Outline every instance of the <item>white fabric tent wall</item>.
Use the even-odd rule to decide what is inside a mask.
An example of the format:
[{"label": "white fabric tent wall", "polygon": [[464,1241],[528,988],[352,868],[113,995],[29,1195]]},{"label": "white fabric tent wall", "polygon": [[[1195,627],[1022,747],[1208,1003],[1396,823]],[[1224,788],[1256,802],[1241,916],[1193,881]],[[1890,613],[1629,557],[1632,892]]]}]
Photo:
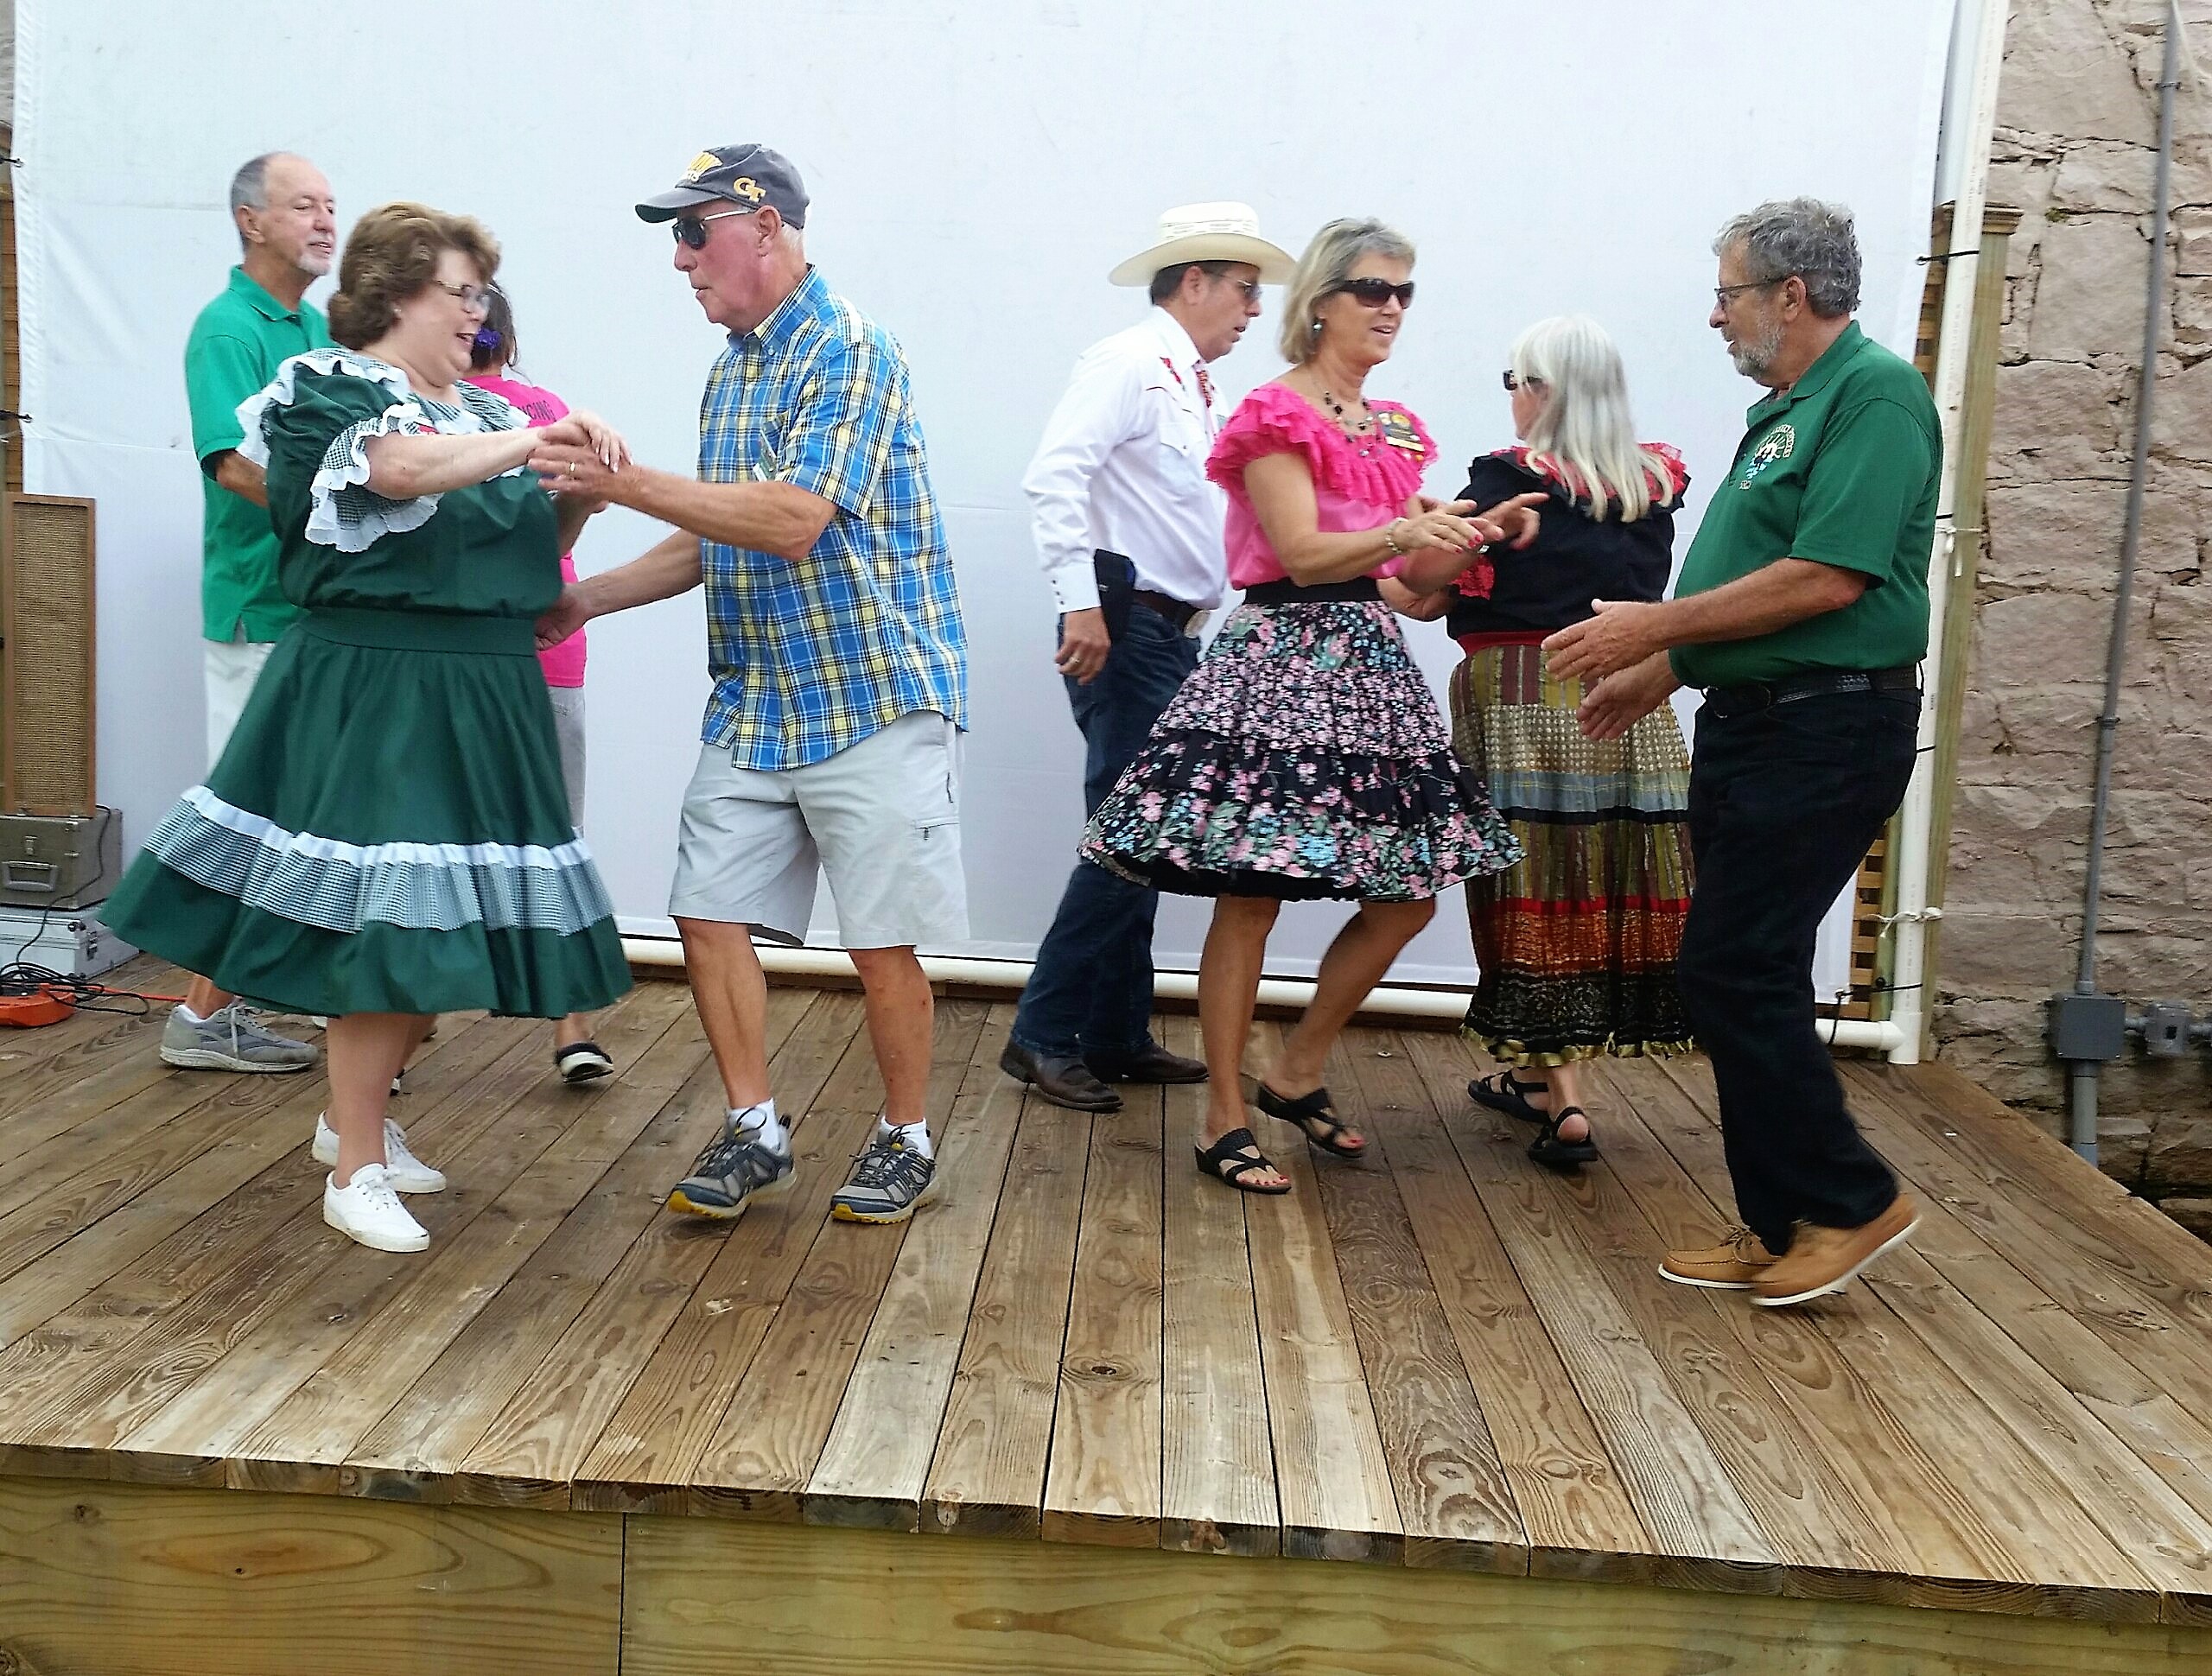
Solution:
[{"label": "white fabric tent wall", "polygon": [[[1623,343],[1644,433],[1682,446],[1695,476],[1683,536],[1727,464],[1751,397],[1707,327],[1713,229],[1760,199],[1805,192],[1850,203],[1866,251],[1866,329],[1907,352],[1916,317],[1951,8],[1947,0],[1860,0],[1844,23],[1831,5],[1721,0],[1659,11],[1637,0],[1516,9],[1425,0],[1363,9],[1319,0],[947,5],[868,0],[798,8],[721,0],[305,7],[283,0],[182,8],[162,0],[19,0],[16,126],[28,482],[35,490],[99,498],[101,790],[135,843],[204,765],[197,597],[199,497],[180,366],[185,333],[237,254],[223,195],[237,163],[270,147],[302,150],[330,175],[344,225],[375,202],[404,196],[480,215],[503,240],[529,373],[621,425],[649,462],[689,467],[700,383],[720,343],[668,265],[669,238],[630,214],[705,144],[758,138],[793,157],[815,197],[808,249],[832,285],[894,330],[906,346],[970,626],[974,710],[964,792],[974,939],[955,953],[1027,955],[1052,915],[1080,825],[1080,746],[1049,661],[1052,607],[1033,559],[1018,478],[1077,352],[1143,307],[1102,279],[1173,202],[1243,196],[1292,251],[1332,215],[1381,214],[1419,240],[1421,296],[1398,354],[1372,386],[1421,412],[1444,452],[1427,486],[1449,493],[1466,458],[1510,441],[1497,371],[1516,330],[1551,312],[1594,314]],[[660,929],[676,817],[705,688],[702,608],[694,596],[593,626],[589,835],[628,929]],[[1471,970],[1457,892],[1398,968],[1408,979],[1464,982]],[[1285,914],[1273,968],[1305,974],[1345,910],[1319,905]],[[578,555],[587,573],[641,551],[656,529],[619,513],[596,520]],[[1161,964],[1194,965],[1205,905],[1171,900],[1160,917]],[[1275,371],[1271,316],[1220,369],[1231,397]],[[1438,627],[1408,631],[1439,690],[1456,654]],[[1829,937],[1820,986],[1840,980],[1840,943]],[[817,931],[835,940],[826,892]]]}]

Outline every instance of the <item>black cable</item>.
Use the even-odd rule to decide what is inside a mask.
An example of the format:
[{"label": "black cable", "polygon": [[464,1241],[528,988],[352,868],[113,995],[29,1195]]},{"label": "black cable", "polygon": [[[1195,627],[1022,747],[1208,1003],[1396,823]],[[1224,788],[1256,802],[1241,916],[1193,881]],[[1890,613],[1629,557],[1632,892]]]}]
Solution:
[{"label": "black cable", "polygon": [[[132,1017],[146,1017],[150,1013],[152,999],[137,992],[110,988],[93,981],[66,974],[33,963],[16,962],[0,968],[0,998],[48,995],[78,1010],[114,1013]],[[120,1006],[105,1004],[118,1001],[136,1004]]]}]

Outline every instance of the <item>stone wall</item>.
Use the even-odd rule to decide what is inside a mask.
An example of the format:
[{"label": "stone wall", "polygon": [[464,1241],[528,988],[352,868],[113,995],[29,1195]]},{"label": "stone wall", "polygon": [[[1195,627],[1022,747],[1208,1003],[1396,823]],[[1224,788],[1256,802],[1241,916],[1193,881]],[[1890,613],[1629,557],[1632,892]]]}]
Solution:
[{"label": "stone wall", "polygon": [[[1989,543],[1980,576],[1935,1015],[1940,1056],[2063,1133],[2065,1078],[2044,1044],[2044,998],[2071,985],[2076,957],[2095,733],[2127,493],[2147,272],[2164,0],[2018,0],[2011,12],[1989,197],[2024,212],[2012,251],[1990,469]],[[2154,443],[2131,622],[2099,941],[2101,987],[2136,1004],[2164,998],[2212,1006],[2212,584],[2204,571],[2212,494],[2212,91],[2185,85],[2177,100],[2169,269],[2154,404]],[[2101,1154],[2106,1169],[2201,1232],[2212,1233],[2212,1061],[2148,1061],[2133,1049],[2103,1079]],[[2212,0],[2183,4],[2190,42],[2212,70]]]}]

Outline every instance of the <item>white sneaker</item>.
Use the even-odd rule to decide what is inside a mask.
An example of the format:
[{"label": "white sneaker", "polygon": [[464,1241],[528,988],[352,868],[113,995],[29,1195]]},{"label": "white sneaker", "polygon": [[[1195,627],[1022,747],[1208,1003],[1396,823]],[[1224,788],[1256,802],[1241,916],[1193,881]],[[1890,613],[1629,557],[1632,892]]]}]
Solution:
[{"label": "white sneaker", "polygon": [[[394,1190],[403,1193],[435,1193],[448,1186],[446,1176],[416,1158],[409,1147],[400,1125],[387,1117],[385,1126],[385,1165]],[[328,1124],[326,1113],[319,1114],[311,1156],[318,1162],[334,1169],[339,1159],[339,1138]]]},{"label": "white sneaker", "polygon": [[323,1212],[325,1222],[365,1247],[390,1253],[411,1253],[424,1250],[429,1242],[429,1234],[415,1220],[395,1192],[391,1171],[385,1165],[365,1165],[354,1171],[351,1182],[342,1189],[336,1184],[334,1172],[327,1178]]}]

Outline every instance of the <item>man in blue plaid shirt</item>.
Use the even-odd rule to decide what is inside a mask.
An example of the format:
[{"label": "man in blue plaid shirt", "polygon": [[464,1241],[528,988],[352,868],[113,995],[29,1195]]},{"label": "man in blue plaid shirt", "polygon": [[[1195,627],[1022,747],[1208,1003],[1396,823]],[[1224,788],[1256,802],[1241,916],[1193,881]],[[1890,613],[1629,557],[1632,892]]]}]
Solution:
[{"label": "man in blue plaid shirt", "polygon": [[766,1056],[766,986],[753,937],[800,944],[811,916],[817,867],[829,873],[843,942],[858,968],[887,1099],[874,1136],[831,1207],[841,1220],[903,1222],[934,1184],[933,1146],[925,1121],[934,1006],[915,945],[965,937],[955,748],[966,712],[965,632],[901,349],[889,334],[829,289],[803,252],[807,195],[790,162],[765,147],[739,144],[700,153],[674,189],[637,206],[642,219],[673,224],[675,261],[708,317],[731,334],[705,388],[696,479],[631,465],[612,473],[586,451],[546,448],[531,462],[554,492],[625,505],[677,526],[677,532],[632,563],[574,584],[540,625],[541,642],[556,642],[590,619],[705,586],[713,691],[702,727],[702,752],[685,798],[671,911],[683,937],[689,980],[727,1091],[728,1119],[668,1200],[671,1209],[727,1220],[791,1184],[790,1133],[772,1100]]}]

